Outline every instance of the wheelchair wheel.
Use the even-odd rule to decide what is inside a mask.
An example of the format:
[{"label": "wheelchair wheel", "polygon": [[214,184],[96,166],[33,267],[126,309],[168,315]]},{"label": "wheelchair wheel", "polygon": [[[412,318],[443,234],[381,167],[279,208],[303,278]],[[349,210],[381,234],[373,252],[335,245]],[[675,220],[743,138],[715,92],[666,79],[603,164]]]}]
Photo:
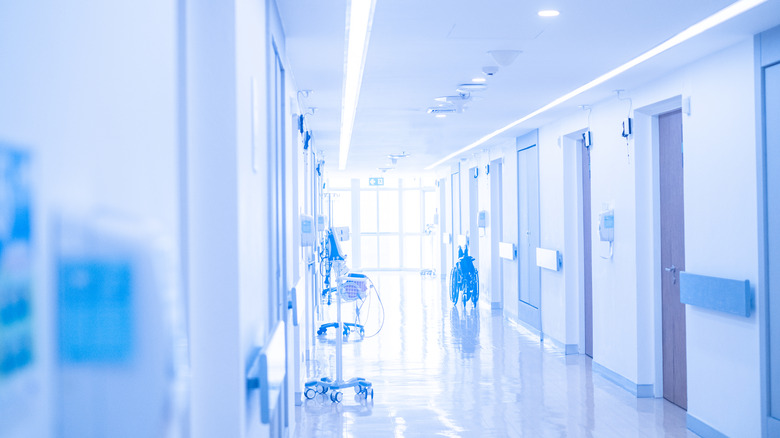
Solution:
[{"label": "wheelchair wheel", "polygon": [[454,266],[451,271],[450,280],[450,297],[454,305],[457,305],[460,286],[461,280],[460,275],[460,271]]}]

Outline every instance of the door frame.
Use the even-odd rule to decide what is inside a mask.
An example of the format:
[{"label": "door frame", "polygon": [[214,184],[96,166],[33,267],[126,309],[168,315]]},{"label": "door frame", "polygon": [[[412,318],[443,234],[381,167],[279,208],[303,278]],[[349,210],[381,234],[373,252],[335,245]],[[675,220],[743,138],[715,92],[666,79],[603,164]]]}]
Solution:
[{"label": "door frame", "polygon": [[571,333],[567,327],[568,337],[563,340],[569,354],[580,353],[585,355],[585,260],[585,237],[587,232],[591,234],[591,255],[593,254],[592,243],[592,201],[591,205],[591,227],[584,229],[584,202],[582,136],[587,131],[587,127],[566,134],[561,137],[561,144],[563,151],[563,182],[564,210],[563,217],[564,229],[563,266],[569,266],[563,272],[565,284],[566,315],[574,315],[576,319],[567,316],[566,325],[575,324],[576,335],[573,339]]},{"label": "door frame", "polygon": [[488,174],[490,191],[489,228],[491,258],[490,262],[491,274],[490,286],[491,306],[492,309],[501,309],[503,306],[503,265],[502,260],[499,255],[499,242],[503,242],[503,158],[499,158],[489,162],[489,167],[490,171]]},{"label": "door frame", "polygon": [[757,154],[757,178],[758,256],[759,280],[756,287],[758,316],[760,320],[759,327],[761,399],[762,436],[775,436],[780,433],[780,420],[771,414],[770,348],[769,335],[770,327],[769,290],[768,285],[770,273],[768,263],[768,228],[767,193],[766,189],[768,173],[766,155],[767,150],[765,101],[764,97],[765,83],[765,68],[776,66],[780,61],[780,31],[780,26],[754,36],[755,52],[755,89]]},{"label": "door frame", "polygon": [[[540,244],[541,225],[540,214],[539,158],[538,129],[525,135],[517,137],[515,157],[517,164],[517,221],[518,232],[517,237],[518,245],[517,265],[518,269],[517,288],[517,316],[520,321],[539,331],[543,338],[541,287],[541,269],[536,264],[536,249]],[[529,224],[535,228],[536,233],[532,242],[529,242],[528,259],[530,276],[533,280],[530,286],[532,293],[538,293],[540,306],[536,307],[519,299],[522,289],[520,282],[522,274],[522,266],[523,258],[521,253],[520,210],[520,201],[521,197],[520,188],[520,181],[523,174],[519,166],[520,152],[536,148],[536,202],[536,224]]]},{"label": "door frame", "polygon": [[[658,127],[658,116],[682,108],[683,96],[677,95],[634,110],[635,126],[634,157],[633,161],[636,172],[636,208],[637,228],[636,245],[637,275],[637,307],[648,311],[637,313],[637,324],[640,332],[647,331],[648,337],[638,344],[639,367],[637,375],[637,397],[663,398],[663,365],[662,316],[660,202],[660,143]],[[687,115],[683,111],[683,126]],[[598,340],[594,337],[594,343]]]}]

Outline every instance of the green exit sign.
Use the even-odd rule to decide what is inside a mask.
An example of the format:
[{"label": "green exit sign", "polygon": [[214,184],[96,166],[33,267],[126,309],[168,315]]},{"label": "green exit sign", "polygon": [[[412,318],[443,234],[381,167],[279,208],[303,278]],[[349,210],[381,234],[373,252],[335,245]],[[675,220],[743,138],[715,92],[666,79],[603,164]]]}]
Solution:
[{"label": "green exit sign", "polygon": [[370,178],[369,179],[369,186],[383,186],[384,184],[384,178],[382,177],[372,177]]}]

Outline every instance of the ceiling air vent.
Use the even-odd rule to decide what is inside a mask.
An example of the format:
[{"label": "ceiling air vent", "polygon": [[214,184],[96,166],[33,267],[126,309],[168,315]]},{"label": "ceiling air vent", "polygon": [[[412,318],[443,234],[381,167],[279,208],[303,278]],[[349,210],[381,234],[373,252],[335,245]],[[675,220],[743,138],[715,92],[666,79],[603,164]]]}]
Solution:
[{"label": "ceiling air vent", "polygon": [[430,107],[426,110],[428,114],[448,114],[457,112],[456,108],[452,107]]}]

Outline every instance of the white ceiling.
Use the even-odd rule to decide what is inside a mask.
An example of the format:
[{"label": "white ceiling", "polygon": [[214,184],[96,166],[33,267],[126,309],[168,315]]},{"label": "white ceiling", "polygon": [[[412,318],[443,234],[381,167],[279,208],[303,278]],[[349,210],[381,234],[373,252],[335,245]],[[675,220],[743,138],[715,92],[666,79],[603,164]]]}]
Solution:
[{"label": "white ceiling", "polygon": [[[733,2],[729,0],[689,0],[615,1],[551,0],[468,2],[458,0],[377,0],[348,162],[347,171],[373,172],[388,164],[387,154],[408,151],[412,156],[399,162],[399,172],[418,171],[458,149],[527,114],[633,58]],[[317,149],[323,151],[329,170],[337,167],[345,43],[346,0],[277,0],[285,31],[288,63],[297,88],[313,90],[304,103],[318,109],[307,118]],[[770,1],[661,55],[501,135],[485,146],[522,134],[560,116],[579,111],[578,105],[591,104],[614,96],[613,89],[628,90],[702,56],[728,46],[780,23],[780,0]],[[488,90],[471,94],[475,97],[464,112],[438,119],[425,112],[438,96],[455,95],[456,86],[481,75],[482,65],[495,65],[487,50],[512,49],[523,51],[514,63],[487,80]],[[559,9],[560,17],[542,18],[536,14],[540,9]]]}]

